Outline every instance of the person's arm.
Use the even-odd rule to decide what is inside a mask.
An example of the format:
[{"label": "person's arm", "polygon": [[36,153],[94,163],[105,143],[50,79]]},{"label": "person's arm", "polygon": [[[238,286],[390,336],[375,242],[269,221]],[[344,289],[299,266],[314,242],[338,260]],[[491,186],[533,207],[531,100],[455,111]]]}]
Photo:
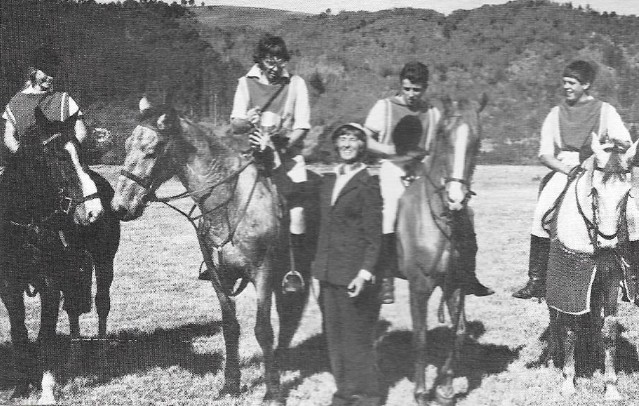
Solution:
[{"label": "person's arm", "polygon": [[378,141],[379,134],[386,128],[387,112],[387,101],[383,100],[378,100],[369,112],[364,124],[367,138],[367,150],[372,153],[384,157],[391,156],[397,154],[394,145],[384,144]]},{"label": "person's arm", "polygon": [[4,145],[8,148],[11,153],[16,153],[20,145],[18,140],[16,137],[16,130],[14,125],[11,120],[5,120],[5,129],[3,141],[4,141]]},{"label": "person's arm", "polygon": [[78,117],[75,121],[74,128],[75,137],[81,145],[86,138],[87,136],[87,130],[82,118]]},{"label": "person's arm", "polygon": [[366,241],[365,252],[363,256],[364,260],[356,277],[349,283],[348,288],[350,297],[356,297],[361,293],[367,283],[374,281],[373,271],[380,255],[382,232],[382,200],[379,187],[379,183],[375,177],[371,177],[367,183],[366,188],[362,194],[362,236]]}]

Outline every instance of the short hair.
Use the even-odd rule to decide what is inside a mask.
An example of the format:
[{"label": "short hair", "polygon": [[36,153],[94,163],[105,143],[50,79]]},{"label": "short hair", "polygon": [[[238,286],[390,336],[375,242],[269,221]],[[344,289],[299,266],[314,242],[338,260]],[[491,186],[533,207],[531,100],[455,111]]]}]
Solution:
[{"label": "short hair", "polygon": [[582,60],[576,60],[567,65],[563,72],[562,77],[570,77],[575,79],[579,81],[582,85],[587,83],[592,84],[596,77],[596,68],[590,63],[586,61]]},{"label": "short hair", "polygon": [[272,35],[267,33],[258,42],[253,57],[254,63],[259,63],[264,58],[270,55],[281,59],[285,61],[290,61],[290,55],[287,49],[284,41],[281,37]]},{"label": "short hair", "polygon": [[353,135],[366,144],[366,134],[364,128],[359,124],[351,122],[346,124],[341,125],[334,130],[331,137],[332,141],[334,142],[342,135]]},{"label": "short hair", "polygon": [[429,71],[427,66],[420,62],[413,61],[405,64],[400,73],[399,77],[401,82],[402,81],[407,78],[410,82],[418,84],[427,85],[429,80]]}]

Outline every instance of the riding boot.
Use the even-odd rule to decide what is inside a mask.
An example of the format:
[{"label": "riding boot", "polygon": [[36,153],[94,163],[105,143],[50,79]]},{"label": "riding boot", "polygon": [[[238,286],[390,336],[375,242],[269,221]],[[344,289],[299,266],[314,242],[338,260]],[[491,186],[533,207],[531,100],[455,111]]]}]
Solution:
[{"label": "riding boot", "polygon": [[213,274],[211,270],[210,271],[207,267],[205,268],[199,272],[198,279],[201,280],[208,281],[212,281],[213,279]]},{"label": "riding boot", "polygon": [[394,276],[397,271],[398,261],[396,247],[396,233],[382,234],[381,257],[379,263],[381,279],[380,288],[378,299],[381,304],[390,304],[394,303]]},{"label": "riding boot", "polygon": [[282,281],[282,290],[284,294],[299,293],[303,293],[305,286],[305,282],[302,275],[307,273],[310,263],[305,244],[305,234],[290,234],[290,247],[292,258],[292,269],[288,272],[287,272]]},{"label": "riding boot", "polygon": [[464,289],[465,294],[471,294],[479,297],[488,296],[494,294],[494,290],[482,284],[478,279],[476,275],[476,258],[477,246],[474,233],[472,235],[472,240],[463,241],[463,247],[460,252],[460,268],[463,273],[462,285]]},{"label": "riding boot", "polygon": [[541,298],[545,297],[546,285],[546,276],[550,247],[550,239],[531,235],[530,253],[529,262],[529,272],[528,270],[529,279],[526,285],[511,296],[522,299],[529,299],[533,297]]}]

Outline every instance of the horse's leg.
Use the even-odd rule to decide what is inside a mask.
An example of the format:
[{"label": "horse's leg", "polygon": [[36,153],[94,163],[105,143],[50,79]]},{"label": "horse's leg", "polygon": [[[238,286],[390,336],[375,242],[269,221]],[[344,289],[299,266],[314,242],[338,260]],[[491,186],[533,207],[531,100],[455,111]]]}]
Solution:
[{"label": "horse's leg", "polygon": [[459,358],[466,336],[466,323],[464,307],[465,300],[465,296],[461,294],[461,290],[457,289],[447,301],[447,305],[452,322],[452,328],[455,338],[453,345],[444,364],[441,369],[439,382],[436,391],[436,395],[437,401],[441,404],[454,404],[455,391],[453,386],[453,382],[455,371],[455,365]]},{"label": "horse's leg", "polygon": [[107,321],[111,306],[110,295],[110,290],[114,276],[113,257],[108,258],[100,258],[96,260],[95,267],[96,289],[95,302],[96,310],[98,317],[98,338],[105,338],[107,334]]},{"label": "horse's leg", "polygon": [[272,287],[273,277],[271,272],[265,268],[261,268],[257,273],[255,285],[257,296],[257,305],[255,331],[256,338],[262,350],[264,361],[266,392],[264,396],[264,401],[274,405],[284,404],[281,398],[279,371],[275,361],[274,352],[274,335],[271,321]]},{"label": "horse's leg", "polygon": [[25,308],[23,294],[23,288],[21,284],[2,280],[0,283],[0,296],[7,310],[9,316],[11,336],[14,355],[14,368],[17,378],[17,382],[11,398],[20,398],[29,396],[29,384],[32,379],[34,360],[33,354],[31,354],[28,333],[25,324]]},{"label": "horse's leg", "polygon": [[577,322],[574,316],[559,313],[558,318],[558,322],[562,324],[564,331],[565,338],[564,345],[564,360],[563,373],[564,381],[561,388],[561,394],[564,396],[570,396],[576,393],[575,382],[575,350],[577,334]]},{"label": "horse's leg", "polygon": [[240,392],[240,378],[241,376],[239,362],[239,340],[240,328],[236,312],[236,305],[234,299],[226,294],[223,288],[214,283],[213,284],[219,302],[222,315],[222,328],[225,344],[225,380],[224,385],[220,392],[220,395],[228,394],[237,396]]},{"label": "horse's leg", "polygon": [[591,290],[591,297],[590,304],[591,310],[587,317],[587,329],[584,329],[589,346],[589,355],[586,361],[592,364],[592,371],[599,369],[604,355],[604,341],[602,332],[604,327],[604,319],[602,313],[606,300],[606,292],[601,280],[597,278]]},{"label": "horse's leg", "polygon": [[561,327],[558,316],[558,311],[548,306],[549,314],[549,332],[548,353],[545,362],[547,366],[550,366],[551,361],[554,366],[558,366],[561,362],[562,355],[561,348],[562,336],[561,331]]},{"label": "horse's leg", "polygon": [[415,399],[419,406],[426,406],[428,403],[428,394],[426,390],[427,345],[427,338],[428,328],[427,323],[428,303],[432,290],[424,291],[418,291],[416,287],[417,281],[409,283],[411,316],[413,325],[413,335],[414,369],[414,381],[415,385],[414,394]]},{"label": "horse's leg", "polygon": [[45,283],[40,291],[41,307],[41,322],[38,340],[40,348],[40,361],[43,369],[42,384],[42,392],[37,404],[42,405],[55,404],[54,388],[56,384],[53,370],[54,360],[54,355],[56,351],[56,328],[58,319],[60,302],[60,291],[49,278],[45,278]]},{"label": "horse's leg", "polygon": [[617,304],[617,300],[619,293],[619,278],[608,277],[607,282],[604,306],[604,314],[603,327],[601,333],[604,344],[605,391],[605,397],[606,401],[621,401],[622,397],[617,388],[617,375],[615,369],[616,350],[618,331]]}]

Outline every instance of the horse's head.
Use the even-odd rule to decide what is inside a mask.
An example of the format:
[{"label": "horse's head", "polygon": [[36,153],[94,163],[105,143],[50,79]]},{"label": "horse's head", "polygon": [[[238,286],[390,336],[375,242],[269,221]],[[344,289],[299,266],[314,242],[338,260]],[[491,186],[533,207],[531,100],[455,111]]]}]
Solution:
[{"label": "horse's head", "polygon": [[439,125],[435,148],[432,152],[435,160],[443,160],[443,170],[442,174],[446,187],[446,201],[450,210],[461,210],[467,203],[472,193],[470,187],[475,165],[476,155],[480,146],[481,130],[479,115],[480,111],[484,108],[487,102],[487,96],[483,95],[480,103],[464,99],[455,102],[447,98],[443,100],[444,110],[442,118]]},{"label": "horse's head", "polygon": [[57,134],[42,143],[42,154],[41,158],[46,176],[40,178],[44,181],[39,187],[49,190],[48,194],[57,211],[71,215],[75,223],[85,225],[92,223],[98,219],[104,211],[96,185],[84,168],[80,161],[77,142]]},{"label": "horse's head", "polygon": [[122,220],[127,221],[137,218],[142,215],[146,203],[160,185],[171,178],[176,172],[171,151],[176,137],[181,131],[180,117],[173,108],[165,106],[151,107],[144,97],[140,103],[140,124],[135,128],[125,144],[127,153],[124,164],[119,177],[112,203],[112,207]]},{"label": "horse's head", "polygon": [[[620,223],[620,216],[630,189],[630,166],[636,151],[636,144],[631,147],[629,143],[599,137],[593,133],[591,143],[593,154],[583,165],[588,169],[584,177],[577,186],[581,198],[579,203],[586,222],[590,229],[592,243],[603,248],[611,248],[617,245],[618,227]],[[588,201],[583,195],[590,196],[590,207],[583,207],[582,202]]]}]

